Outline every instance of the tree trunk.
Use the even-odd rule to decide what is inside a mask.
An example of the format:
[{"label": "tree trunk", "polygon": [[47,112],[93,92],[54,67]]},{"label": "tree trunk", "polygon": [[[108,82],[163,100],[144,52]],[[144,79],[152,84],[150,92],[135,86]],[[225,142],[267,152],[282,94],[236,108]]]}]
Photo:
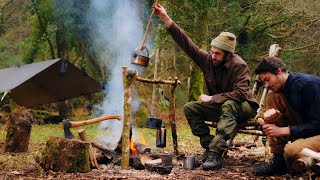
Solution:
[{"label": "tree trunk", "polygon": [[[190,84],[189,97],[189,101],[194,101],[198,100],[199,96],[203,93],[204,81],[203,75],[199,67],[194,63],[192,63],[191,73],[190,78]],[[200,12],[199,15],[199,19],[201,19],[200,23],[199,21],[200,27],[199,26],[200,31],[198,31],[203,33],[198,36],[198,37],[202,38],[199,41],[199,47],[202,49],[207,49],[207,38],[206,38],[208,35],[208,14],[205,12]]]},{"label": "tree trunk", "polygon": [[7,131],[6,142],[4,151],[7,152],[27,152],[28,150],[29,141],[32,127],[32,115],[30,112],[18,109],[18,110],[11,113],[9,117],[8,127]]},{"label": "tree trunk", "polygon": [[47,142],[46,147],[42,153],[42,157],[40,163],[40,164],[45,171],[50,170],[57,172],[66,172],[70,173],[75,172],[91,172],[90,166],[89,151],[90,147],[90,143],[73,139],[69,139],[57,137],[50,137]]},{"label": "tree trunk", "polygon": [[53,45],[49,37],[46,27],[45,23],[43,21],[43,16],[42,16],[40,11],[38,7],[38,4],[34,1],[36,0],[31,0],[32,2],[33,7],[35,12],[37,15],[39,21],[39,25],[41,29],[41,30],[44,35],[43,37],[47,40],[49,46],[52,59],[55,59],[55,55]]}]

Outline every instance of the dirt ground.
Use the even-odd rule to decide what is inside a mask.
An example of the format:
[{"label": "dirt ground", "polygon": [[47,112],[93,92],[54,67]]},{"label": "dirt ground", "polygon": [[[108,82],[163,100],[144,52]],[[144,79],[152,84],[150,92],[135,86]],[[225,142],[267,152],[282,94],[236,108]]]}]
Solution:
[{"label": "dirt ground", "polygon": [[[99,169],[94,169],[88,173],[66,173],[49,171],[45,172],[43,171],[37,162],[42,148],[44,148],[44,144],[40,146],[38,150],[32,152],[11,154],[9,153],[3,153],[3,148],[4,144],[3,141],[0,145],[1,149],[0,160],[0,180],[5,179],[201,179],[249,179],[309,179],[307,174],[300,176],[295,176],[288,174],[283,176],[261,177],[255,177],[252,172],[253,167],[259,165],[263,164],[265,160],[264,156],[265,148],[263,147],[257,147],[247,148],[243,146],[230,149],[228,155],[224,160],[222,169],[217,171],[204,171],[199,167],[193,170],[187,170],[183,168],[183,160],[178,160],[174,157],[173,162],[174,165],[172,171],[168,174],[162,175],[145,169],[143,170],[137,170],[131,167],[125,170],[120,167],[113,164],[99,165]],[[197,148],[193,149],[188,149],[189,154],[190,152],[198,158],[202,152]]]}]

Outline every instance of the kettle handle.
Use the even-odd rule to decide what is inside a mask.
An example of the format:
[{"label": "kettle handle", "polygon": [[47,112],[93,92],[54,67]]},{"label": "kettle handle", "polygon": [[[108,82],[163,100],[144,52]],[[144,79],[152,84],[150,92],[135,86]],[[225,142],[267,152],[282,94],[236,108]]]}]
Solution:
[{"label": "kettle handle", "polygon": [[144,46],[138,47],[134,50],[134,54],[135,52],[137,55],[138,50],[141,52],[145,50],[146,50],[147,54],[148,58],[149,57],[149,53],[148,46],[146,45],[142,45]]}]

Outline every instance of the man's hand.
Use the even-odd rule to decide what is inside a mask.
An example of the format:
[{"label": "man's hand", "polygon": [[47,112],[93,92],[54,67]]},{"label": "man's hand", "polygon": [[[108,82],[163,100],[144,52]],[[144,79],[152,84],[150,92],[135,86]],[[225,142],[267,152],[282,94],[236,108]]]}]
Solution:
[{"label": "man's hand", "polygon": [[212,101],[212,96],[204,95],[206,94],[201,94],[199,98],[199,102],[202,103],[211,103]]},{"label": "man's hand", "polygon": [[171,25],[172,21],[172,20],[168,15],[164,7],[159,4],[155,4],[154,6],[153,4],[154,11],[157,16],[164,22],[166,27],[169,27]]},{"label": "man's hand", "polygon": [[264,125],[263,126],[263,130],[268,136],[273,137],[288,136],[290,135],[290,131],[289,127],[279,127],[273,124],[266,124]]},{"label": "man's hand", "polygon": [[272,108],[273,109],[268,109],[264,114],[264,118],[263,118],[266,124],[270,124],[275,122],[279,120],[281,118],[281,114],[280,111]]}]

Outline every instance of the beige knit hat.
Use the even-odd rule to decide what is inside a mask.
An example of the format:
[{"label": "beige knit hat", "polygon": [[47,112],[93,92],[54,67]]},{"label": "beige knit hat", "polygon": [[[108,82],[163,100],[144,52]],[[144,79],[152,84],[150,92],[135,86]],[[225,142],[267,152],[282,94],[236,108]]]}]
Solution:
[{"label": "beige knit hat", "polygon": [[233,53],[235,52],[236,42],[236,37],[233,33],[227,32],[221,32],[216,38],[212,40],[211,45],[212,46],[229,52]]}]

